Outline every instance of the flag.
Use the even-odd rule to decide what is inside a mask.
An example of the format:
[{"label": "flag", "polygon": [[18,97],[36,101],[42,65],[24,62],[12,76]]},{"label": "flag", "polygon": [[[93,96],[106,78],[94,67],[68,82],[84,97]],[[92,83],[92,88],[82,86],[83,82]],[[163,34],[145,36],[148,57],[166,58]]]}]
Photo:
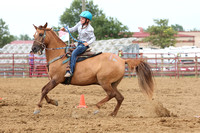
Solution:
[{"label": "flag", "polygon": [[59,35],[60,39],[64,42],[69,41],[69,33],[62,31],[57,32],[59,33]]}]

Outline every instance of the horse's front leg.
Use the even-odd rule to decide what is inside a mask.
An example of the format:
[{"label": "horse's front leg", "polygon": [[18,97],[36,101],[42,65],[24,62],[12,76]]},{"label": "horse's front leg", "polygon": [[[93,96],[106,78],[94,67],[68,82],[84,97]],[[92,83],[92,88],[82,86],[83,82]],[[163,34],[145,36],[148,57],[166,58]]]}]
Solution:
[{"label": "horse's front leg", "polygon": [[50,102],[54,103],[54,100],[49,99],[47,95],[49,91],[51,91],[54,87],[58,85],[54,79],[50,80],[42,89],[42,91],[41,98],[38,104],[37,105],[37,106],[34,111],[34,114],[38,114],[40,111],[41,106],[42,108],[42,102],[44,98],[46,99],[48,103],[52,103]]},{"label": "horse's front leg", "polygon": [[58,102],[56,100],[50,99],[46,94],[45,98],[48,104],[52,104],[53,105],[58,106]]},{"label": "horse's front leg", "polygon": [[[50,104],[57,106],[58,106],[58,102],[56,100],[50,99],[47,95],[47,93],[45,97],[47,103]],[[41,94],[45,88],[47,85],[45,85],[42,89]]]}]

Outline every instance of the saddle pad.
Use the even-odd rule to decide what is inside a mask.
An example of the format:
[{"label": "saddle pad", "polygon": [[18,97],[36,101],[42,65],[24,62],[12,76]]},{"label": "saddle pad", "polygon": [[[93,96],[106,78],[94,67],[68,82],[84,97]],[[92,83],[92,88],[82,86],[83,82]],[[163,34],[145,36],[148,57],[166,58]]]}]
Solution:
[{"label": "saddle pad", "polygon": [[93,55],[89,56],[82,56],[84,57],[80,56],[77,58],[77,62],[80,62],[84,60],[98,55],[102,54],[102,52],[100,52]]}]

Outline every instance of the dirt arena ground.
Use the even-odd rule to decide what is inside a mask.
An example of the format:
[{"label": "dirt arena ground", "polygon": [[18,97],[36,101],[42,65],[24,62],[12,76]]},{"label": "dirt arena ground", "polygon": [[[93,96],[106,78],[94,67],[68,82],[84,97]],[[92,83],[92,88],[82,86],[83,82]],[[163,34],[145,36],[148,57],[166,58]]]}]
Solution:
[{"label": "dirt arena ground", "polygon": [[[182,78],[178,79],[174,78],[155,78],[156,84],[153,102],[149,102],[145,96],[141,92],[138,86],[137,78],[124,78],[118,87],[119,91],[124,95],[125,99],[116,117],[107,116],[113,111],[117,101],[113,99],[104,105],[97,114],[93,114],[96,109],[95,104],[104,98],[106,94],[100,86],[69,86],[59,85],[49,93],[49,97],[58,101],[59,106],[55,106],[48,104],[44,101],[40,114],[34,115],[33,113],[34,109],[40,98],[41,88],[48,82],[48,78],[29,78],[25,79],[21,78],[7,78],[9,79],[0,78],[0,133],[8,133],[17,132],[21,133],[25,132],[36,133],[42,132],[43,133],[98,133],[118,133],[133,132],[137,133],[141,132],[150,133],[159,133],[164,132],[169,133],[196,132],[200,132],[200,118],[194,116],[200,116],[200,79],[196,78]],[[89,108],[76,108],[79,104],[81,94],[84,94],[86,104]]]}]

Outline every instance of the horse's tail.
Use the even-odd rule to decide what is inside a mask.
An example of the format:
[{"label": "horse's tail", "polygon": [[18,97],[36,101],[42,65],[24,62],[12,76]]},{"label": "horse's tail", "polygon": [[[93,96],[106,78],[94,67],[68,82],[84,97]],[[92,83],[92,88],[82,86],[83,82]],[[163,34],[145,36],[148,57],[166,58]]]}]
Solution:
[{"label": "horse's tail", "polygon": [[150,65],[143,61],[144,60],[138,59],[129,59],[124,61],[126,62],[124,63],[128,64],[129,69],[134,70],[135,67],[136,73],[138,75],[138,79],[139,85],[142,89],[149,97],[151,99],[152,99],[154,88],[153,75]]}]

